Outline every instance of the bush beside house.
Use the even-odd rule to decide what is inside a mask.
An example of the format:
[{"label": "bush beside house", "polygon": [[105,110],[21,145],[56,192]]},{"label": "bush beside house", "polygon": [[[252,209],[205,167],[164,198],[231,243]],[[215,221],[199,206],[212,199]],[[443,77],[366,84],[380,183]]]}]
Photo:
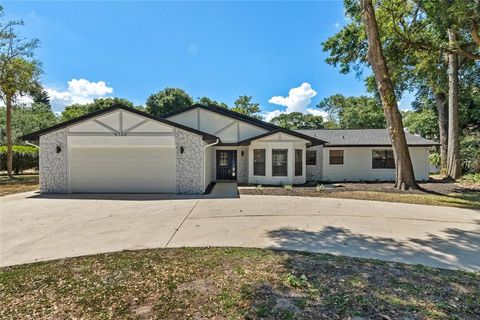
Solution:
[{"label": "bush beside house", "polygon": [[[33,170],[38,171],[39,163],[39,155],[38,148],[31,146],[13,146],[13,169],[16,175],[26,170]],[[0,146],[0,167],[2,171],[7,171],[6,162],[7,146]]]}]

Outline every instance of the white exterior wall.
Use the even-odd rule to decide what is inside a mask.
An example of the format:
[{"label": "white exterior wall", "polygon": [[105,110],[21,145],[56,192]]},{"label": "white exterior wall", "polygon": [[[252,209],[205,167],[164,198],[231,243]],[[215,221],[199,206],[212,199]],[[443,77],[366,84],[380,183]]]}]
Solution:
[{"label": "white exterior wall", "polygon": [[214,151],[214,146],[210,146],[205,149],[205,182],[204,189],[206,189],[211,182],[215,181],[214,168]]},{"label": "white exterior wall", "polygon": [[324,149],[323,145],[318,145],[307,149],[310,150],[315,150],[316,152],[316,165],[306,165],[306,180],[309,181],[321,181],[323,178],[323,149]]},{"label": "white exterior wall", "polygon": [[[323,153],[323,181],[393,181],[395,178],[395,169],[372,169],[372,150],[383,150],[392,148],[378,147],[347,147],[343,148],[329,147],[325,147]],[[428,168],[428,163],[429,147],[410,147],[409,149],[416,180],[428,180],[429,173]],[[329,165],[329,150],[344,150],[344,163],[341,165]]]},{"label": "white exterior wall", "polygon": [[[249,183],[258,184],[276,185],[285,184],[302,184],[306,182],[306,159],[305,155],[306,149],[306,142],[301,140],[296,141],[266,140],[259,140],[251,143],[248,154],[249,170]],[[272,176],[272,149],[288,149],[288,165],[287,176]],[[253,149],[266,149],[266,169],[265,176],[255,176],[253,168]],[[294,155],[295,149],[302,149],[302,176],[295,176],[295,166]]]}]

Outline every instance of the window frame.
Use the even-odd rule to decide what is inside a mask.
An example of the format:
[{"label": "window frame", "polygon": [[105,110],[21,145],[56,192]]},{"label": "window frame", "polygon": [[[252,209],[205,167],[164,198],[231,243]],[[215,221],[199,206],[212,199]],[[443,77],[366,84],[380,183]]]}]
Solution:
[{"label": "window frame", "polygon": [[[264,148],[259,148],[257,149],[253,149],[253,175],[256,176],[266,176],[266,149]],[[256,152],[263,152],[263,162],[261,161],[257,161],[256,158]],[[263,163],[263,174],[258,174],[256,170],[257,169],[256,165],[262,165]]]},{"label": "window frame", "polygon": [[[372,149],[372,169],[376,170],[379,169],[389,169],[387,170],[395,169],[395,162],[394,158],[393,151],[392,149]],[[373,158],[375,153],[383,153],[383,155],[381,159],[377,158],[378,159]],[[382,164],[381,166],[376,165],[379,163],[383,163]]]},{"label": "window frame", "polygon": [[[295,166],[294,171],[294,176],[302,176],[303,174],[303,149],[295,149],[294,152],[294,158],[295,156],[294,162]],[[298,151],[300,155],[299,159],[298,161],[297,157]],[[299,172],[298,174],[298,170],[299,168]],[[297,167],[298,166],[300,167]]]},{"label": "window frame", "polygon": [[[329,165],[344,165],[344,150],[342,149],[330,149],[329,152]],[[341,152],[341,156],[342,157],[338,156],[332,157],[332,151],[335,152]],[[335,159],[339,159],[341,158],[341,163],[332,163],[332,158]]]},{"label": "window frame", "polygon": [[[317,150],[306,150],[306,165],[317,165]],[[314,161],[312,162],[309,161],[309,157],[308,154],[313,154],[314,156]]]},{"label": "window frame", "polygon": [[[271,149],[271,155],[272,177],[288,177],[288,149]],[[280,153],[280,152],[285,154],[285,159],[282,165],[280,166],[275,165],[275,159],[274,154],[276,153]],[[276,167],[283,167],[285,168],[285,172],[276,173],[275,170]]]}]

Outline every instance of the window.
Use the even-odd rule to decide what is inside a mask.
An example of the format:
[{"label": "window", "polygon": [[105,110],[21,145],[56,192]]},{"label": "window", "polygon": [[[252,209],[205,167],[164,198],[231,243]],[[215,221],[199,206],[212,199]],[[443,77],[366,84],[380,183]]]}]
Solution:
[{"label": "window", "polygon": [[253,158],[254,166],[254,175],[259,176],[265,176],[265,158],[266,153],[265,149],[254,149],[254,160]]},{"label": "window", "polygon": [[394,169],[395,167],[395,163],[394,159],[393,152],[392,150],[372,150],[372,168],[375,169]]},{"label": "window", "polygon": [[329,164],[332,165],[340,165],[344,164],[344,151],[342,150],[329,150]]},{"label": "window", "polygon": [[301,176],[302,174],[302,167],[303,163],[302,154],[302,149],[295,149],[295,176]]},{"label": "window", "polygon": [[287,176],[288,174],[288,158],[287,160],[288,154],[288,149],[272,149],[272,176]]},{"label": "window", "polygon": [[316,165],[316,157],[317,153],[316,150],[307,150],[306,153],[306,164],[309,165]]}]

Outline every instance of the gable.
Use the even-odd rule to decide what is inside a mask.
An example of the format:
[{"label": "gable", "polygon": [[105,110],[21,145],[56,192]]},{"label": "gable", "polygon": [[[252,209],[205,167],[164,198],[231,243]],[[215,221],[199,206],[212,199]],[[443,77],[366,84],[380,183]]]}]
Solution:
[{"label": "gable", "polygon": [[198,130],[209,133],[220,138],[223,143],[234,143],[260,135],[268,132],[268,130],[229,116],[210,111],[203,108],[196,108],[171,116],[166,119],[192,128]]},{"label": "gable", "polygon": [[105,114],[102,114],[98,116],[89,118],[83,121],[67,127],[67,133],[70,135],[105,135],[116,136],[139,135],[162,135],[169,134],[173,135],[173,127],[169,125],[161,123],[157,121],[140,115],[136,115],[126,110],[113,110]]}]

